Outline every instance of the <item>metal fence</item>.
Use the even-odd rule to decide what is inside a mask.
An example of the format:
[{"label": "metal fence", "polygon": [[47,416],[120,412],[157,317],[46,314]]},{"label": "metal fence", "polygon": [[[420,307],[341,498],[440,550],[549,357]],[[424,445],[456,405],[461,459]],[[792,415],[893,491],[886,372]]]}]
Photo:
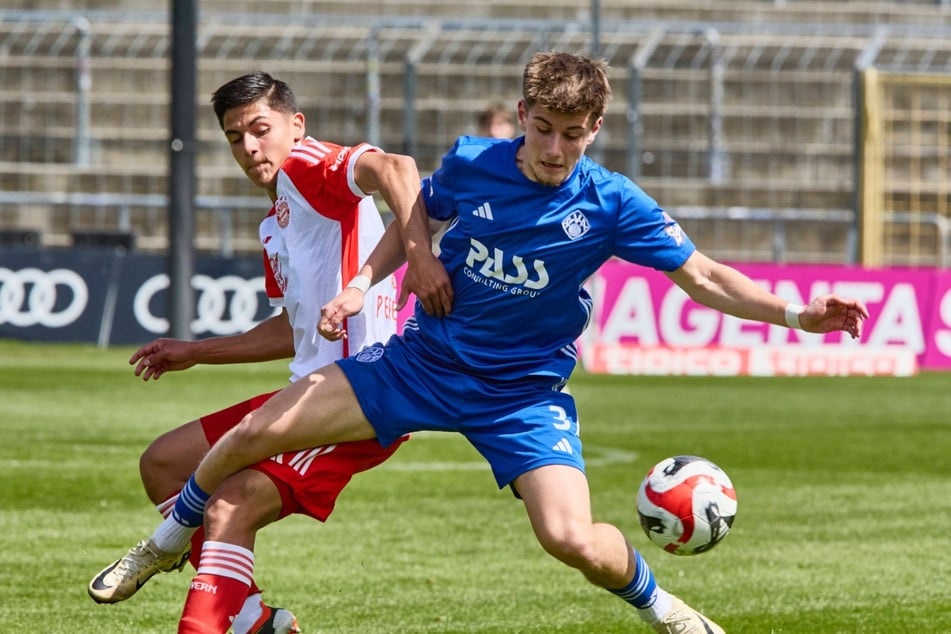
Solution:
[{"label": "metal fence", "polygon": [[[312,135],[348,144],[366,139],[389,150],[411,152],[424,172],[432,170],[457,135],[474,131],[476,113],[490,100],[517,101],[522,67],[533,51],[552,48],[598,52],[609,61],[615,96],[592,154],[610,168],[628,174],[680,219],[706,252],[727,259],[842,262],[855,261],[858,216],[855,72],[859,64],[951,74],[951,26],[946,25],[947,6],[935,2],[926,7],[940,17],[926,24],[758,23],[640,19],[569,19],[372,17],[364,15],[296,15],[216,13],[198,28],[198,225],[201,247],[226,252],[256,250],[256,227],[263,200],[233,165],[206,101],[215,87],[240,73],[266,69],[295,86]],[[137,234],[140,248],[165,248],[170,35],[165,12],[0,12],[0,228],[38,230],[48,245],[67,244],[71,233],[81,229],[113,229]],[[938,249],[921,263],[947,264]]]}]

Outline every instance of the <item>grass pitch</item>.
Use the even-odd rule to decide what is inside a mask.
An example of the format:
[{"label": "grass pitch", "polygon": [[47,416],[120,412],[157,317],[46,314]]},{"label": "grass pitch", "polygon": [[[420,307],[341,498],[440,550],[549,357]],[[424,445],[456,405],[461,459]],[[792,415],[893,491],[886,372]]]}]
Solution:
[{"label": "grass pitch", "polygon": [[[579,404],[595,517],[617,524],[646,556],[660,584],[710,615],[732,634],[942,633],[951,631],[951,374],[927,374],[905,379],[603,377],[578,373],[570,383]],[[157,576],[136,597],[115,606],[96,605],[85,595],[88,578],[153,529],[159,519],[138,482],[137,457],[155,435],[204,413],[285,383],[287,372],[283,362],[254,367],[200,367],[147,384],[135,379],[126,361],[132,350],[0,342],[0,630],[60,633],[174,632],[191,572]],[[459,437],[421,433],[380,468],[357,477],[340,499],[336,513],[326,525],[295,516],[262,531],[257,544],[257,576],[271,602],[293,608],[307,634],[487,633],[600,634],[648,631],[621,601],[586,584],[579,575],[546,556],[535,542],[520,504],[506,491],[498,492],[482,459]],[[639,530],[634,509],[635,490],[645,471],[662,457],[690,452],[711,458],[728,472],[738,491],[739,509],[732,533],[714,551],[692,558],[675,557],[653,546]]]}]

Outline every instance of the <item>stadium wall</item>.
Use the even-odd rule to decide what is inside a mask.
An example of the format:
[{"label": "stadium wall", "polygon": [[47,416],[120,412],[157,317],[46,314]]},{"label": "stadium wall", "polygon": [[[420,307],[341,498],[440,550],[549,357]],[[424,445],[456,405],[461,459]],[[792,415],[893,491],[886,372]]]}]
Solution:
[{"label": "stadium wall", "polygon": [[[896,10],[884,24],[850,10],[854,22],[830,25],[793,19],[784,12],[801,3],[754,2],[759,11],[729,11],[696,1],[688,14],[667,3],[605,3],[598,47],[611,64],[615,97],[593,153],[609,168],[629,174],[668,210],[690,207],[700,211],[692,219],[680,218],[695,241],[718,259],[755,260],[773,257],[771,223],[722,216],[735,210],[821,211],[827,219],[800,224],[788,234],[784,262],[855,262],[855,242],[848,226],[830,219],[847,211],[856,215],[852,83],[856,60],[867,58],[882,68],[912,68],[946,74],[951,65],[950,11],[920,3],[928,24],[902,25]],[[593,45],[593,27],[574,3],[569,14],[519,4],[523,17],[504,17],[475,4],[481,16],[444,15],[450,4],[397,2],[338,3],[273,0],[218,12],[224,4],[202,3],[198,36],[198,197],[205,202],[196,210],[199,248],[255,252],[260,207],[234,204],[255,194],[226,152],[206,98],[217,85],[239,73],[264,68],[296,85],[312,134],[344,143],[369,140],[389,151],[412,151],[424,172],[433,169],[457,135],[472,131],[475,115],[491,97],[516,102],[521,68],[530,53],[547,47],[581,51]],[[136,232],[139,249],[160,252],[168,246],[166,204],[169,121],[168,14],[144,2],[139,12],[114,10],[121,2],[68,3],[56,1],[49,12],[0,10],[0,84],[0,228],[38,231],[42,244],[62,247],[73,229],[120,229]],[[932,191],[901,177],[890,197],[903,206],[894,244],[914,246],[886,264],[947,265],[949,235],[917,209]],[[929,148],[918,142],[938,135],[900,139],[898,163],[919,165],[925,183],[948,156],[931,148],[934,161],[904,161],[928,155]],[[938,106],[920,122],[925,126],[942,125],[946,108]],[[829,2],[818,8],[826,18],[846,4]],[[723,20],[723,16],[754,16],[750,21]],[[948,199],[946,188],[935,192],[937,202]]]}]

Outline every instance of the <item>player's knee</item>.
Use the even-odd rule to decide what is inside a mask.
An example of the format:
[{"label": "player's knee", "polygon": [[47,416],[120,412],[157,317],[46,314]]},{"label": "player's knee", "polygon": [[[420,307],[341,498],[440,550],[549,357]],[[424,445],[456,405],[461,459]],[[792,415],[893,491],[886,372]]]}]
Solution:
[{"label": "player's knee", "polygon": [[151,500],[157,504],[163,501],[182,487],[186,479],[179,472],[178,462],[173,452],[166,451],[166,445],[159,441],[154,441],[141,455],[139,461],[140,478]]},{"label": "player's knee", "polygon": [[243,471],[222,483],[209,500],[205,510],[205,528],[208,539],[226,541],[237,536],[251,535],[264,526],[278,519],[281,511],[282,501],[280,494],[267,477],[254,470]]},{"label": "player's knee", "polygon": [[207,449],[207,444],[198,422],[195,421],[164,434],[155,439],[140,456],[139,463],[140,476],[149,497],[154,503],[159,504],[181,489]]},{"label": "player's knee", "polygon": [[261,423],[253,414],[246,417],[217,443],[227,460],[237,466],[245,467],[280,452],[279,446],[272,448],[275,443],[279,444],[280,438],[269,432],[268,426]]},{"label": "player's knee", "polygon": [[242,453],[242,449],[250,447],[255,447],[257,443],[262,443],[266,438],[266,427],[260,424],[257,417],[252,413],[241,420],[222,440],[227,441],[229,452],[239,455]]},{"label": "player's knee", "polygon": [[216,540],[220,538],[226,527],[234,530],[246,528],[247,514],[240,512],[240,507],[232,500],[220,497],[216,494],[211,497],[205,507],[204,521],[206,532],[206,539]]},{"label": "player's knee", "polygon": [[597,556],[597,550],[590,531],[585,530],[581,527],[564,527],[558,530],[539,533],[539,540],[546,552],[560,561],[572,567],[584,570],[592,566]]},{"label": "player's knee", "polygon": [[154,441],[141,455],[139,459],[139,470],[142,481],[147,482],[152,479],[155,473],[161,470],[161,454],[156,451]]}]

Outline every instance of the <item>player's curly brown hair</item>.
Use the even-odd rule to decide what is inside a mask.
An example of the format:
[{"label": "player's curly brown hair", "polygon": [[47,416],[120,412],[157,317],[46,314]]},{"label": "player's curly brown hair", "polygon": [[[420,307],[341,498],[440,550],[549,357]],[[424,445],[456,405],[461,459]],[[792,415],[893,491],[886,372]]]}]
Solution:
[{"label": "player's curly brown hair", "polygon": [[602,116],[611,97],[611,90],[607,76],[608,65],[605,60],[561,52],[541,52],[534,54],[526,66],[523,75],[523,97],[527,106],[539,105],[546,110],[569,114],[590,113],[590,122],[595,121]]}]

